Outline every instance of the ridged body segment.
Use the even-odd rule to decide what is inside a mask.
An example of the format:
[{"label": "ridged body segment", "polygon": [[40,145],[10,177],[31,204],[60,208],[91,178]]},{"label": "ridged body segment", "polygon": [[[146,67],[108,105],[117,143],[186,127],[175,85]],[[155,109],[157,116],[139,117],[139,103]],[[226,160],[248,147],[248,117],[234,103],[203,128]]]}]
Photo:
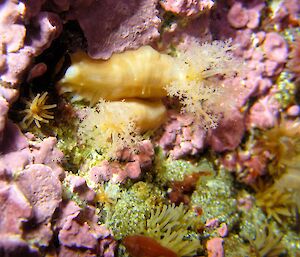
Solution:
[{"label": "ridged body segment", "polygon": [[165,87],[173,81],[177,79],[180,73],[176,64],[176,59],[168,55],[159,53],[149,46],[144,46],[139,49],[118,54],[114,54],[109,60],[105,61],[91,59],[87,54],[80,52],[71,55],[71,59],[72,65],[68,68],[64,77],[58,84],[62,91],[69,91],[77,93],[93,103],[97,102],[101,99],[110,100],[118,100],[132,98],[160,98],[167,95]]}]

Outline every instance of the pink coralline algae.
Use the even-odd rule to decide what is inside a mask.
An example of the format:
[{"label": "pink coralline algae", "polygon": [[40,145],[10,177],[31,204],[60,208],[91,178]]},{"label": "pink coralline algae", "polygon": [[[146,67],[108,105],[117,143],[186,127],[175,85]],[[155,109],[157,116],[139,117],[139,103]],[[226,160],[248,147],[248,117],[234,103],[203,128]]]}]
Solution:
[{"label": "pink coralline algae", "polygon": [[81,256],[80,253],[84,256],[98,256],[113,257],[116,246],[116,243],[113,238],[110,231],[103,225],[98,225],[97,222],[98,219],[95,213],[95,208],[91,206],[88,206],[82,209],[74,201],[67,201],[62,204],[55,227],[58,232],[59,230],[58,238],[61,244],[59,252],[59,256]]},{"label": "pink coralline algae", "polygon": [[51,137],[47,138],[40,142],[36,142],[37,139],[31,134],[28,133],[26,137],[23,135],[18,127],[10,121],[7,122],[5,131],[4,135],[4,139],[0,147],[2,154],[0,157],[0,176],[6,177],[10,178],[13,174],[15,172],[25,169],[25,166],[33,164],[45,164],[51,168],[58,178],[64,178],[64,172],[60,165],[62,160],[63,156],[62,152],[55,147],[57,141],[56,138]]},{"label": "pink coralline algae", "polygon": [[160,2],[161,6],[167,11],[168,11],[172,12],[181,16],[194,16],[204,11],[204,10],[208,10],[212,8],[214,4],[214,1],[210,0],[163,0],[161,1]]},{"label": "pink coralline algae", "polygon": [[85,201],[88,203],[93,203],[94,199],[95,199],[96,193],[88,187],[88,186],[85,179],[79,176],[71,175],[68,178],[71,190],[73,191],[71,192],[78,194],[81,200]]},{"label": "pink coralline algae", "polygon": [[247,150],[237,149],[236,151],[228,153],[220,159],[220,163],[229,171],[236,173],[237,179],[242,182],[249,185],[254,184],[258,178],[266,174],[266,169],[267,165],[270,155],[269,153],[264,151],[260,147],[255,145],[250,145]]},{"label": "pink coralline algae", "polygon": [[152,163],[154,156],[154,151],[152,143],[148,140],[143,140],[133,152],[127,148],[123,150],[118,153],[118,161],[113,162],[103,161],[101,165],[92,167],[89,173],[89,178],[95,183],[99,183],[105,181],[111,181],[115,183],[121,182],[125,182],[127,178],[133,179],[137,179],[141,177],[142,171],[145,171],[152,167]]},{"label": "pink coralline algae", "polygon": [[221,152],[235,149],[240,143],[245,131],[244,119],[244,115],[237,110],[232,110],[232,115],[225,119],[221,119],[216,129],[210,129],[207,131],[203,128],[195,123],[193,117],[189,115],[170,112],[169,119],[162,129],[162,135],[158,138],[157,143],[163,150],[165,154],[169,154],[174,159],[178,159],[187,156],[194,156],[200,153],[209,145],[215,152]]},{"label": "pink coralline algae", "polygon": [[297,0],[282,0],[284,1],[280,1],[280,3],[277,8],[275,8],[271,14],[271,17],[266,21],[266,25],[272,26],[276,26],[278,30],[283,30],[286,25],[293,26],[299,26],[299,16],[300,8],[299,1]]},{"label": "pink coralline algae", "polygon": [[32,164],[26,169],[21,172],[18,176],[16,182],[17,186],[20,188],[24,195],[29,201],[32,207],[35,218],[35,222],[40,223],[45,222],[49,222],[54,212],[59,205],[62,197],[62,190],[60,181],[50,167],[42,164]]},{"label": "pink coralline algae", "polygon": [[179,114],[172,111],[168,114],[169,119],[162,129],[163,131],[161,136],[158,140],[157,144],[162,147],[163,151],[170,154],[173,159],[178,159],[185,156],[190,155],[196,155],[204,149],[206,136],[206,131],[202,128],[194,124],[194,120],[192,116],[183,114]]},{"label": "pink coralline algae", "polygon": [[148,1],[148,0],[139,1],[135,0],[129,0],[123,1],[119,0],[115,1],[106,0],[102,1],[95,1],[88,7],[75,10],[69,13],[69,19],[77,19],[87,40],[88,46],[88,52],[91,57],[98,59],[107,59],[115,52],[121,52],[128,49],[135,49],[143,45],[149,44],[155,39],[159,37],[158,29],[160,25],[161,21],[158,16],[157,4],[157,0]]},{"label": "pink coralline algae", "polygon": [[[5,256],[41,256],[45,247],[52,247],[53,240],[58,234],[58,239],[61,245],[58,255],[63,257],[65,252],[72,252],[72,256],[85,249],[93,254],[110,257],[114,256],[116,244],[109,230],[103,225],[99,225],[94,206],[79,207],[74,201],[63,202],[63,187],[61,182],[65,176],[60,164],[64,155],[55,147],[57,139],[49,137],[40,142],[29,132],[25,137],[16,125],[9,120],[6,125],[4,139],[1,146],[0,167],[0,248],[0,252]],[[72,174],[69,185],[74,194],[78,194],[87,204],[93,203],[95,192],[88,188],[84,179]]]},{"label": "pink coralline algae", "polygon": [[212,147],[213,150],[217,152],[223,152],[227,150],[232,150],[236,148],[240,144],[245,131],[244,119],[244,115],[237,110],[233,110],[231,115],[227,118],[221,120],[217,128],[209,131],[208,141],[207,144]]},{"label": "pink coralline algae", "polygon": [[271,91],[271,93],[267,95],[262,97],[251,107],[247,116],[246,125],[248,129],[250,129],[254,127],[262,129],[266,129],[274,127],[277,123],[279,114],[280,106],[273,93]]},{"label": "pink coralline algae", "polygon": [[[62,30],[62,24],[60,19],[56,13],[44,12],[37,11],[35,16],[32,16],[31,10],[25,5],[29,3],[18,1],[3,1],[0,5],[0,32],[2,36],[0,38],[0,108],[0,118],[1,122],[0,131],[0,138],[5,124],[7,113],[5,110],[5,106],[10,105],[17,99],[18,95],[17,88],[25,74],[32,64],[35,57],[42,53],[42,51],[49,47],[52,41],[59,35]],[[35,1],[39,3],[41,1]]]},{"label": "pink coralline algae", "polygon": [[[1,209],[0,216],[1,216],[0,221],[0,239],[4,235],[17,235],[15,234],[22,235],[22,223],[32,217],[32,208],[29,202],[25,197],[20,190],[16,185],[12,185],[6,182],[1,181],[0,183],[1,187],[0,194]],[[18,210],[18,212],[15,211]]]},{"label": "pink coralline algae", "polygon": [[[285,39],[279,33],[273,32],[266,32],[259,29],[261,13],[265,5],[264,1],[257,0],[250,3],[246,1],[239,1],[234,3],[229,10],[227,17],[229,24],[238,30],[229,30],[226,33],[234,37],[234,43],[237,45],[236,54],[244,59],[246,63],[247,70],[241,78],[244,88],[243,97],[238,97],[240,102],[239,106],[243,108],[250,96],[259,99],[246,113],[247,129],[255,127],[265,129],[273,126],[277,119],[279,109],[279,105],[274,98],[274,93],[276,90],[274,84],[274,77],[279,75],[288,59],[288,45]],[[256,21],[251,22],[250,17],[254,17],[254,15],[251,16],[250,13],[256,13]],[[233,81],[232,85],[237,85],[241,81]],[[249,26],[249,22],[256,25],[254,26]]]},{"label": "pink coralline algae", "polygon": [[[61,152],[54,147],[47,147],[49,140],[56,144],[51,138],[47,139],[34,149],[32,143],[20,131],[16,125],[9,121],[6,124],[4,139],[1,145],[0,168],[1,199],[3,208],[2,213],[0,238],[4,234],[7,239],[7,244],[11,243],[10,237],[21,238],[18,240],[14,241],[17,252],[23,256],[30,252],[37,254],[38,250],[28,244],[27,241],[31,241],[38,247],[47,247],[52,239],[53,233],[51,226],[52,220],[54,213],[58,208],[62,199],[62,191],[61,184],[57,170],[62,157]],[[4,256],[16,256],[12,250],[1,246],[0,252],[4,252]],[[26,223],[31,225],[25,228],[22,226]],[[44,165],[49,164],[50,166]]]},{"label": "pink coralline algae", "polygon": [[208,253],[208,257],[224,257],[223,240],[222,238],[212,238],[207,241],[206,246]]},{"label": "pink coralline algae", "polygon": [[279,34],[274,32],[271,32],[266,34],[265,39],[262,45],[262,47],[267,59],[274,61],[278,63],[282,63],[286,62],[288,55],[288,47],[286,41]]},{"label": "pink coralline algae", "polygon": [[246,28],[254,29],[258,27],[260,21],[260,17],[261,15],[260,11],[264,8],[265,4],[263,1],[251,1],[245,5],[241,2],[235,2],[231,8],[230,9],[227,16],[229,22],[232,27],[238,29],[248,27]]},{"label": "pink coralline algae", "polygon": [[[49,47],[53,39],[55,39],[60,33],[62,29],[62,25],[60,19],[55,13],[43,12],[38,13],[36,17],[30,17],[31,19],[27,19],[28,15],[25,2],[6,1],[1,4],[1,25],[0,30],[2,35],[6,36],[1,38],[1,65],[0,69],[1,79],[14,85],[19,83],[24,73],[31,63],[34,57],[40,54],[45,49]],[[27,32],[27,28],[31,27]]]},{"label": "pink coralline algae", "polygon": [[[52,218],[61,201],[61,184],[50,167],[40,164],[34,164],[29,166],[26,170],[21,171],[20,174],[15,181],[0,181],[1,187],[1,204],[2,208],[1,215],[1,225],[0,238],[5,239],[5,244],[9,244],[12,237],[16,239],[15,243],[16,251],[20,251],[19,256],[25,256],[27,252],[37,252],[37,247],[47,247],[52,239],[53,233],[51,227]],[[6,249],[5,245],[0,245],[0,252],[4,252],[4,256],[18,256],[10,253],[11,249]],[[35,246],[31,245],[26,241],[31,241]]]}]

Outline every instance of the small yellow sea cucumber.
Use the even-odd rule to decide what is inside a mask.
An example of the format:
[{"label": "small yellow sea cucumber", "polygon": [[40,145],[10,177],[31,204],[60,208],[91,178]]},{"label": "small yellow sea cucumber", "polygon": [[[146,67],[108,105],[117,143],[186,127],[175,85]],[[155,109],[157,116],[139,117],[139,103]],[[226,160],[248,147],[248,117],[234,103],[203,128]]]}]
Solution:
[{"label": "small yellow sea cucumber", "polygon": [[144,46],[136,50],[128,51],[119,54],[115,54],[107,61],[91,59],[85,52],[78,52],[70,56],[72,65],[68,68],[64,77],[58,84],[61,92],[69,91],[70,90],[84,97],[92,103],[97,103],[100,99],[111,100],[120,100],[128,98],[160,98],[167,95],[165,87],[174,80],[178,80],[181,73],[178,69],[178,65],[175,65],[176,59],[168,55],[159,53],[150,46]]}]

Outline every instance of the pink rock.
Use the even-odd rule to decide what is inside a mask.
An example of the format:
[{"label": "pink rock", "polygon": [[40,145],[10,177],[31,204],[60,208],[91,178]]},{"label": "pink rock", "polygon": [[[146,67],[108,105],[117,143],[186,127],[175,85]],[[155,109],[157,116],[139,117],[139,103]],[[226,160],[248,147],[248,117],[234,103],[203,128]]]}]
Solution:
[{"label": "pink rock", "polygon": [[[251,42],[252,30],[248,29],[244,29],[246,30],[240,30],[236,32],[236,36],[234,40],[235,43],[238,44],[241,49],[240,50],[248,49],[251,44]],[[241,55],[244,53],[242,52],[239,54]]]},{"label": "pink rock", "polygon": [[114,183],[125,182],[127,178],[135,179],[139,178],[142,172],[152,167],[154,156],[154,149],[152,144],[150,140],[141,141],[135,149],[124,149],[118,152],[118,161],[122,162],[120,163],[116,161],[114,162],[103,161],[101,165],[93,167],[89,172],[90,179],[96,183],[100,183],[102,181],[108,181],[110,180]]},{"label": "pink rock", "polygon": [[183,16],[194,16],[198,14],[204,10],[208,10],[212,8],[214,4],[214,2],[210,0],[163,0],[165,1],[160,1],[161,6],[167,11],[169,11],[177,14]]},{"label": "pink rock", "polygon": [[40,164],[32,164],[25,170],[20,173],[17,179],[17,185],[29,201],[33,208],[34,217],[37,224],[46,222],[51,220],[52,216],[59,205],[62,199],[62,188],[60,182],[50,167]]},{"label": "pink rock", "polygon": [[211,228],[215,228],[219,226],[219,220],[216,218],[212,218],[214,219],[210,219],[206,221],[205,226],[206,227]]},{"label": "pink rock", "polygon": [[61,230],[64,225],[67,221],[72,219],[76,217],[80,214],[81,208],[73,201],[64,201],[60,206],[60,207],[57,219],[55,225],[55,229],[60,230]]},{"label": "pink rock", "polygon": [[64,156],[62,152],[56,147],[57,139],[54,137],[48,137],[50,138],[45,138],[42,142],[35,144],[31,146],[32,150],[32,154],[34,158],[33,163],[38,164],[45,164],[52,168],[52,169],[58,178],[62,180],[64,177],[64,171],[60,165],[62,161]]},{"label": "pink rock", "polygon": [[111,177],[111,172],[109,162],[105,160],[105,162],[104,160],[100,166],[98,166],[92,167],[89,172],[89,178],[95,183],[99,183],[103,181],[108,181]]},{"label": "pink rock", "polygon": [[291,117],[296,117],[300,115],[300,107],[297,105],[294,105],[290,106],[287,110],[287,114]]},{"label": "pink rock", "polygon": [[189,141],[191,141],[192,137],[192,133],[191,128],[187,127],[183,127],[182,130],[182,132],[184,140]]},{"label": "pink rock", "polygon": [[0,178],[3,179],[9,179],[12,177],[13,173],[24,169],[26,165],[30,163],[31,156],[30,151],[27,147],[25,149],[14,152],[8,153],[0,156]]},{"label": "pink rock", "polygon": [[228,230],[227,224],[226,223],[222,223],[218,229],[217,230],[218,234],[222,237],[226,237],[227,236],[229,231]]},{"label": "pink rock", "polygon": [[254,128],[254,127],[262,129],[267,129],[275,126],[276,122],[277,123],[280,106],[276,99],[275,99],[273,95],[268,95],[266,96],[261,98],[252,106],[246,119],[246,124],[248,129]]},{"label": "pink rock", "polygon": [[12,88],[8,88],[3,86],[1,86],[5,83],[1,83],[0,86],[0,95],[1,99],[2,97],[10,104],[14,103],[17,99],[19,97],[19,93],[18,90]]},{"label": "pink rock", "polygon": [[222,238],[213,238],[209,240],[208,240],[206,244],[206,246],[208,253],[208,257],[224,257],[223,240]]},{"label": "pink rock", "polygon": [[258,44],[261,45],[265,39],[266,33],[265,31],[260,31],[256,33],[256,37],[258,41]]},{"label": "pink rock", "polygon": [[116,241],[112,238],[111,231],[106,228],[105,225],[98,225],[98,217],[95,212],[96,209],[92,206],[87,206],[83,209],[79,208],[73,201],[64,202],[58,216],[57,222],[55,227],[58,231],[58,238],[62,246],[67,249],[60,250],[59,256],[64,256],[63,253],[65,253],[69,256],[75,256],[70,253],[76,254],[76,252],[84,252],[88,257],[91,252],[96,256],[102,256],[107,250],[112,254],[111,257],[113,257],[116,246]]},{"label": "pink rock", "polygon": [[64,245],[64,246],[80,248],[95,249],[97,245],[97,240],[93,235],[90,227],[86,222],[80,223],[81,222],[74,219],[72,220],[68,220],[63,226],[62,230],[60,230],[59,235],[59,239],[60,243]]},{"label": "pink rock", "polygon": [[27,240],[25,241],[30,242],[32,243],[36,246],[43,247],[48,247],[51,240],[52,240],[53,236],[52,226],[51,222],[48,222],[27,228],[26,229],[24,232],[24,236],[23,237]]},{"label": "pink rock", "polygon": [[110,238],[106,238],[100,241],[99,253],[100,251],[100,256],[107,257],[113,257],[115,256],[115,252],[117,247],[117,242],[113,240]]},{"label": "pink rock", "polygon": [[173,159],[178,159],[184,156],[188,155],[192,153],[193,147],[192,143],[189,141],[183,141],[185,142],[181,142],[179,146],[176,147],[176,145],[172,151],[170,151],[170,155],[171,155]]},{"label": "pink rock", "polygon": [[139,162],[133,161],[135,162],[128,162],[125,166],[125,170],[128,175],[128,177],[132,179],[136,179],[140,177],[141,173],[141,170]]},{"label": "pink rock", "polygon": [[163,132],[161,136],[157,142],[159,146],[161,146],[165,153],[169,153],[173,159],[177,159],[183,157],[187,155],[196,155],[204,149],[205,145],[206,131],[201,127],[194,123],[194,119],[192,115],[185,114],[181,114],[170,112],[169,119],[163,128]]},{"label": "pink rock", "polygon": [[2,234],[17,234],[22,235],[22,229],[23,223],[32,217],[32,209],[29,202],[18,188],[14,185],[4,184],[0,184],[0,239]]},{"label": "pink rock", "polygon": [[1,38],[0,41],[1,45],[5,46],[5,50],[0,51],[6,53],[2,57],[2,63],[0,73],[2,81],[10,82],[14,86],[18,85],[21,81],[25,72],[30,65],[34,57],[40,54],[45,49],[49,47],[51,43],[60,33],[62,29],[62,25],[60,19],[56,14],[47,12],[39,12],[43,1],[35,1],[35,5],[32,1],[20,2],[6,1],[1,3],[0,20],[0,33],[7,35]]},{"label": "pink rock", "polygon": [[25,136],[23,135],[18,127],[10,121],[8,121],[5,128],[4,135],[4,139],[0,146],[0,151],[3,153],[0,156],[0,177],[8,179],[12,177],[12,175],[15,171],[19,171],[24,169],[26,165],[30,164],[31,156],[30,151],[28,147],[29,145],[27,140]]},{"label": "pink rock", "polygon": [[191,142],[194,148],[200,150],[204,149],[205,141],[207,132],[206,134],[206,132],[203,128],[199,127],[195,129],[193,134],[192,137]]},{"label": "pink rock", "polygon": [[299,1],[297,0],[285,0],[283,1],[284,6],[287,10],[287,11],[289,18],[290,21],[296,23],[296,24],[298,23],[299,25],[299,14],[300,10]]},{"label": "pink rock", "polygon": [[280,63],[286,62],[288,55],[288,46],[284,38],[277,33],[275,32],[270,32],[266,34],[266,37],[263,43],[263,47],[264,53],[265,53],[267,58],[273,61]]},{"label": "pink rock", "polygon": [[73,192],[78,194],[80,198],[81,199],[88,202],[89,203],[93,203],[94,199],[95,199],[96,193],[91,189],[88,186],[85,179],[82,177],[74,175],[70,175],[68,178],[70,182],[70,187]]},{"label": "pink rock", "polygon": [[8,111],[9,109],[8,102],[2,97],[0,97],[0,144],[3,139],[3,131],[5,127],[6,120]]},{"label": "pink rock", "polygon": [[130,161],[134,161],[138,163],[142,172],[142,170],[147,170],[152,167],[152,165],[154,157],[154,148],[152,142],[149,140],[144,140],[138,144],[135,154],[132,154],[128,160],[130,163]]},{"label": "pink rock", "polygon": [[222,152],[228,150],[232,150],[236,148],[240,143],[245,132],[244,117],[238,110],[233,110],[231,115],[228,119],[224,119],[220,121],[220,123],[216,129],[209,131],[208,143],[214,151],[218,152]]},{"label": "pink rock", "polygon": [[248,12],[248,16],[249,20],[247,24],[247,27],[251,29],[254,29],[258,27],[260,22],[260,16],[259,12],[258,12],[255,10],[249,10]]},{"label": "pink rock", "polygon": [[0,144],[0,152],[4,155],[8,153],[23,150],[23,149],[28,147],[29,145],[27,138],[23,135],[18,126],[9,120],[6,124],[4,135],[4,138],[2,144]]},{"label": "pink rock", "polygon": [[242,28],[246,26],[249,20],[248,12],[243,8],[242,3],[238,2],[236,2],[230,9],[228,13],[227,18],[231,26],[235,28]]},{"label": "pink rock", "polygon": [[248,59],[252,58],[253,60],[258,61],[263,61],[264,57],[263,52],[259,49],[255,49],[255,51],[252,47],[251,49],[253,49],[253,51],[251,55],[251,56],[248,57]]},{"label": "pink rock", "polygon": [[59,249],[58,257],[75,257],[73,256],[80,257],[94,257],[97,255],[90,250],[82,250],[74,248],[67,247],[63,245],[61,245]]},{"label": "pink rock", "polygon": [[271,77],[275,75],[277,75],[281,72],[283,67],[278,62],[270,60],[265,60],[264,65],[265,63],[265,70],[266,76]]},{"label": "pink rock", "polygon": [[266,93],[272,86],[272,81],[270,79],[264,78],[265,79],[260,79],[258,82],[258,87],[256,92],[255,95],[262,95]]},{"label": "pink rock", "polygon": [[37,257],[41,256],[37,249],[35,247],[31,247],[27,242],[20,237],[16,237],[15,235],[0,235],[0,251],[2,256],[16,257],[20,256],[24,256]]},{"label": "pink rock", "polygon": [[121,52],[128,49],[135,49],[139,47],[150,43],[159,36],[158,28],[161,22],[157,15],[158,11],[156,7],[158,0],[145,0],[141,1],[133,0],[119,0],[115,1],[105,0],[103,1],[95,1],[88,7],[75,10],[69,14],[69,19],[77,19],[84,33],[88,43],[88,53],[93,58],[100,59],[107,59],[115,52]]}]

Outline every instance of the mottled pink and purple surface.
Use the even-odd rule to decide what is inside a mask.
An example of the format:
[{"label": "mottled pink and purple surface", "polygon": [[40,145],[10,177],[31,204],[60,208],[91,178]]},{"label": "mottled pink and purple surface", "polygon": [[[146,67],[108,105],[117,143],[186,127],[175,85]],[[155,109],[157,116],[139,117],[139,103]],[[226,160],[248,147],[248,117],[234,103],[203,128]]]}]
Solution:
[{"label": "mottled pink and purple surface", "polygon": [[[216,38],[220,40],[231,38],[236,46],[235,55],[245,60],[246,71],[234,78],[224,78],[222,84],[232,92],[233,101],[231,114],[220,121],[217,128],[206,130],[196,124],[192,116],[169,111],[168,119],[153,142],[147,140],[140,143],[135,154],[126,149],[118,154],[118,159],[114,162],[105,161],[90,168],[88,174],[89,180],[96,184],[104,182],[123,183],[130,179],[137,181],[153,167],[154,145],[161,147],[165,155],[175,159],[194,157],[199,156],[208,149],[223,154],[217,161],[244,183],[250,185],[256,182],[257,178],[266,175],[266,166],[270,156],[253,143],[246,151],[239,147],[245,135],[256,129],[266,130],[276,125],[282,110],[276,94],[279,90],[275,80],[284,69],[289,57],[289,45],[280,31],[286,26],[299,26],[299,0],[285,0],[270,22],[262,20],[267,1],[256,0],[252,1],[232,0],[215,2],[208,0],[163,0],[119,0],[115,1],[77,0],[32,0],[28,1],[1,1],[0,6],[0,146],[0,256],[43,256],[48,252],[54,252],[53,256],[97,256],[114,257],[117,245],[111,231],[103,224],[99,224],[95,206],[96,192],[88,186],[86,179],[77,174],[69,175],[62,167],[62,163],[66,161],[64,155],[57,147],[57,140],[53,135],[42,140],[30,133],[24,133],[7,117],[13,103],[17,101],[23,81],[29,82],[47,72],[47,65],[36,60],[61,34],[65,23],[71,20],[78,22],[87,42],[87,51],[90,56],[97,59],[108,59],[112,54],[150,44],[158,49],[167,49],[175,45],[188,46],[190,42],[202,42]],[[206,247],[208,256],[224,257],[223,243],[228,231],[226,223],[214,225],[207,223],[217,229],[218,236],[207,240]],[[63,182],[66,176],[71,190],[85,205],[81,205],[73,199],[66,199]],[[173,22],[168,28],[164,27],[164,17],[166,13],[175,15],[180,22]],[[291,118],[297,118],[299,114],[299,106],[295,104],[288,108],[287,113]],[[250,199],[241,199],[239,204],[251,208]],[[277,31],[271,30],[275,26]]]}]

